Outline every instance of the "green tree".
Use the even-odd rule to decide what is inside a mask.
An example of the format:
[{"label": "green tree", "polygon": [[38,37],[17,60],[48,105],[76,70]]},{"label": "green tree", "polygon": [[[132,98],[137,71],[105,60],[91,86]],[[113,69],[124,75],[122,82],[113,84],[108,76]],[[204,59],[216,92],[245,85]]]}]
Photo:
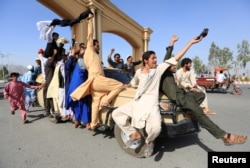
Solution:
[{"label": "green tree", "polygon": [[201,59],[197,56],[195,56],[192,60],[193,65],[194,69],[194,70],[198,76],[203,75],[204,75],[204,72],[208,72],[209,70],[208,66],[207,66],[204,64],[203,63]]},{"label": "green tree", "polygon": [[220,50],[218,46],[216,46],[214,42],[212,42],[209,52],[208,61],[208,65],[212,68],[218,67],[219,65],[218,54],[219,56],[219,50]]},{"label": "green tree", "polygon": [[10,56],[8,55],[12,55],[10,54],[5,54],[0,51],[0,55],[2,67],[2,69],[0,75],[1,73],[0,77],[2,77],[0,79],[5,79],[5,77],[8,73],[8,71],[6,67],[9,65],[5,64],[4,66],[3,60],[4,58],[8,58]]},{"label": "green tree", "polygon": [[225,47],[223,49],[219,51],[218,59],[219,61],[219,66],[221,67],[228,68],[232,68],[231,63],[233,59],[233,52],[231,52],[229,48]]},{"label": "green tree", "polygon": [[229,48],[225,47],[222,49],[221,49],[217,46],[216,46],[214,42],[212,42],[209,53],[208,61],[209,61],[208,65],[213,69],[216,67],[225,67],[230,68],[230,65],[233,59],[233,54],[230,50]]},{"label": "green tree", "polygon": [[246,69],[245,68],[248,61],[249,63],[250,59],[250,54],[249,45],[248,41],[244,40],[243,39],[242,43],[237,45],[238,53],[238,54],[235,61],[233,61],[233,63],[236,76],[237,75],[240,68]]},{"label": "green tree", "polygon": [[1,80],[5,80],[6,79],[6,75],[9,73],[6,67],[4,65],[3,67],[0,71],[0,78]]},{"label": "green tree", "polygon": [[204,67],[201,59],[197,56],[195,56],[192,60],[192,62],[195,72],[199,72],[203,70],[203,66]]}]

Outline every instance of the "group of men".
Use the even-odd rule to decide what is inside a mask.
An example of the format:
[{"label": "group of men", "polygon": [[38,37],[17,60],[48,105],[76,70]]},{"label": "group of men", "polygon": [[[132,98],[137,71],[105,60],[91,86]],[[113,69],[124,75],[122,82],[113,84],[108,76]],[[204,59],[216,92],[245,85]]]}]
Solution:
[{"label": "group of men", "polygon": [[[99,112],[102,107],[110,106],[110,103],[119,92],[130,85],[139,84],[133,100],[119,107],[113,111],[112,116],[115,122],[130,139],[126,142],[125,147],[129,148],[136,140],[140,139],[142,135],[136,130],[144,128],[147,132],[146,143],[146,147],[143,156],[148,157],[153,154],[154,145],[154,141],[160,133],[161,129],[161,117],[158,104],[159,96],[159,92],[161,92],[178,105],[189,110],[196,118],[202,127],[208,130],[214,137],[223,141],[225,145],[240,144],[247,141],[247,136],[231,134],[223,130],[212,121],[205,113],[203,109],[206,105],[202,106],[201,103],[204,102],[206,95],[201,91],[196,91],[199,89],[197,85],[186,85],[183,74],[191,64],[189,60],[183,62],[182,75],[177,75],[178,83],[181,87],[177,85],[174,76],[177,70],[176,64],[184,55],[192,45],[201,42],[203,37],[191,39],[183,49],[173,57],[171,57],[174,44],[179,38],[174,35],[171,39],[163,63],[157,64],[157,57],[155,51],[146,51],[142,56],[142,67],[136,71],[130,84],[125,84],[113,79],[105,77],[102,62],[98,54],[99,46],[98,41],[93,39],[93,20],[91,16],[87,21],[88,25],[87,41],[86,48],[85,47],[77,53],[76,49],[72,47],[70,55],[66,61],[62,61],[62,42],[59,46],[59,49],[53,50],[52,56],[44,57],[43,53],[39,53],[41,57],[46,58],[44,66],[45,77],[44,96],[46,115],[48,115],[52,112],[59,112],[62,104],[67,107],[67,100],[70,99],[68,103],[77,102],[81,104],[81,101],[90,95],[90,107],[89,112],[84,111],[85,115],[90,115],[87,122],[85,122],[90,130],[96,129],[99,123]],[[78,84],[73,78],[72,73],[75,69],[76,55],[84,57],[78,62],[78,66],[86,70],[84,77]],[[80,121],[76,118],[75,125],[76,129],[79,125]],[[65,96],[64,100],[59,100],[64,94]],[[79,104],[70,107],[77,108]],[[69,93],[72,84],[75,84]]]},{"label": "group of men", "polygon": [[109,64],[112,68],[115,68],[123,70],[127,73],[128,73],[130,79],[132,79],[134,77],[135,73],[135,66],[140,65],[142,61],[141,60],[135,61],[133,61],[133,58],[130,54],[127,58],[127,62],[125,64],[119,53],[115,53],[114,56],[114,60],[111,59],[113,58],[111,58],[115,50],[116,49],[112,48],[109,55],[108,54],[108,58],[107,60]]},{"label": "group of men", "polygon": [[[228,133],[215,124],[204,112],[201,105],[205,98],[205,94],[201,91],[190,91],[190,88],[183,87],[184,89],[178,86],[175,79],[174,74],[177,70],[177,63],[192,45],[201,41],[203,37],[191,39],[185,47],[171,59],[171,55],[174,44],[178,39],[178,37],[174,35],[171,39],[170,44],[167,48],[167,52],[163,63],[157,64],[157,59],[155,51],[147,51],[143,54],[142,59],[143,67],[137,70],[135,75],[131,82],[131,85],[138,84],[137,92],[136,92],[134,100],[115,109],[112,114],[113,119],[125,134],[130,138],[123,147],[128,148],[143,136],[137,130],[140,129],[145,128],[147,135],[145,142],[146,146],[144,153],[145,158],[153,155],[154,144],[154,140],[160,134],[161,128],[161,118],[158,105],[159,91],[165,95],[179,106],[190,111],[191,113],[198,121],[203,128],[209,131],[214,137],[223,141],[225,145],[240,144],[247,142],[247,136],[241,135],[237,135]],[[131,121],[128,119],[131,118]]]},{"label": "group of men", "polygon": [[[76,129],[81,125],[85,125],[89,130],[93,130],[99,126],[99,110],[104,106],[109,106],[110,103],[119,92],[124,88],[124,84],[116,80],[105,77],[102,62],[99,56],[99,41],[93,38],[93,23],[92,19],[93,15],[90,11],[87,20],[88,24],[88,30],[86,47],[84,43],[79,44],[79,50],[74,46],[72,46],[69,56],[64,57],[65,54],[63,48],[65,41],[57,41],[61,39],[57,33],[52,33],[52,41],[48,41],[45,52],[39,50],[39,56],[42,60],[45,80],[43,98],[44,96],[45,115],[53,118],[53,121],[65,120],[74,117],[74,125]],[[52,51],[54,52],[46,52],[47,50]],[[46,53],[50,53],[47,57]]]}]

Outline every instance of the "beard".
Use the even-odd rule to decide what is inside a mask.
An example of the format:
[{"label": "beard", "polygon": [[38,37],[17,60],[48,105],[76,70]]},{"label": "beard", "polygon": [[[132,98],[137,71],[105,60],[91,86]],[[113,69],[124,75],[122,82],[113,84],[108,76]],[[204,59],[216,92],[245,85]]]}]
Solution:
[{"label": "beard", "polygon": [[191,70],[191,67],[185,67],[186,70],[189,71]]}]

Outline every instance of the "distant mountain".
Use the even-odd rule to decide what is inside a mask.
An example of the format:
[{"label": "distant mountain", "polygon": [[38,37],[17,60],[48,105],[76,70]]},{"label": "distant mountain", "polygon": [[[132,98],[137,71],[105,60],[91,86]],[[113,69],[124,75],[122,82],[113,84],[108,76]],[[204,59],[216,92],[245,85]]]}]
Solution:
[{"label": "distant mountain", "polygon": [[[7,69],[9,73],[13,72],[17,72],[22,75],[23,74],[26,72],[27,72],[27,68],[23,66],[19,65],[9,65],[8,64]],[[2,65],[0,65],[0,69],[2,69]]]}]

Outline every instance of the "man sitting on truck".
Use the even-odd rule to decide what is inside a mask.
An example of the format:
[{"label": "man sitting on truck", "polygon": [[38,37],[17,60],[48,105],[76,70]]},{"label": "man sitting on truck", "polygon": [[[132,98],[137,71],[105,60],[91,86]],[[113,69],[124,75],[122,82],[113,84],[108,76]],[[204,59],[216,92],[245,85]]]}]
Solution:
[{"label": "man sitting on truck", "polygon": [[[222,129],[211,120],[208,116],[204,114],[202,108],[198,105],[204,100],[205,94],[202,92],[187,92],[183,89],[179,88],[176,83],[173,75],[176,71],[176,65],[172,65],[166,69],[161,78],[160,85],[160,91],[165,95],[172,101],[176,103],[179,106],[190,111],[191,114],[197,119],[201,126],[205,129],[217,139],[221,139],[225,145],[241,144],[245,143],[248,139],[246,135],[242,135],[232,134],[227,132]],[[167,53],[164,59],[169,59],[170,56],[173,49],[173,43],[168,47],[167,48]]]},{"label": "man sitting on truck", "polygon": [[208,115],[212,115],[216,114],[215,112],[211,111],[208,107],[208,103],[207,96],[205,88],[202,87],[198,85],[197,84],[194,70],[191,69],[192,65],[192,60],[189,58],[183,58],[181,62],[181,68],[178,69],[176,73],[177,82],[179,87],[183,88],[185,91],[190,92],[202,92],[205,94],[205,98],[200,105],[202,108],[204,113]]}]

